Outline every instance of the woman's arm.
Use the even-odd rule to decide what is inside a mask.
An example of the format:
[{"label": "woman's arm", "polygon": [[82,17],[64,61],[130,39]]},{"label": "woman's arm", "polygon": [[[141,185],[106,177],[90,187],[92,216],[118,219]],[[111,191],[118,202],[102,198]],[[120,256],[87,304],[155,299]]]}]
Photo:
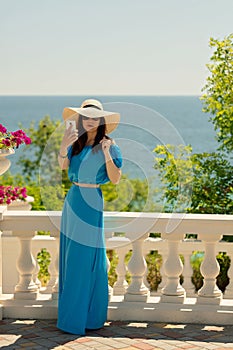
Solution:
[{"label": "woman's arm", "polygon": [[78,131],[77,129],[73,130],[72,127],[72,125],[69,125],[71,126],[67,129],[66,130],[63,137],[58,155],[58,162],[61,169],[63,170],[68,168],[70,162],[68,158],[68,147],[74,143],[78,138]]},{"label": "woman's arm", "polygon": [[109,150],[112,143],[112,141],[108,139],[104,138],[99,142],[102,143],[102,149],[105,157],[107,173],[110,180],[113,184],[118,184],[120,180],[121,176],[121,169],[117,167],[114,163]]}]

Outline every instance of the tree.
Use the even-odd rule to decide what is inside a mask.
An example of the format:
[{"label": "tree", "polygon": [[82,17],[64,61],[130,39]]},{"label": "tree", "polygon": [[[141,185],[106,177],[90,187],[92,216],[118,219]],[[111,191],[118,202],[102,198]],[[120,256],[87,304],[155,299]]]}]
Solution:
[{"label": "tree", "polygon": [[230,153],[233,149],[233,34],[230,34],[221,41],[213,38],[210,39],[210,47],[215,49],[210,60],[212,62],[206,65],[211,75],[207,79],[206,83],[202,90],[205,93],[200,97],[204,105],[203,112],[210,113],[213,115],[210,119],[212,121],[217,132],[217,141],[220,143],[219,150],[224,150]]},{"label": "tree", "polygon": [[155,157],[155,168],[159,171],[162,183],[164,187],[163,197],[166,201],[164,210],[169,212],[176,211],[180,211],[192,213],[198,213],[233,214],[233,165],[219,153],[211,153],[191,154],[192,148],[189,146],[178,146],[179,152],[174,152],[175,146],[169,145],[164,146],[158,146],[153,150],[159,157]]},{"label": "tree", "polygon": [[20,157],[18,164],[22,167],[22,173],[25,174],[26,180],[32,180],[38,181],[38,177],[42,169],[44,178],[47,174],[53,182],[53,183],[57,182],[57,176],[59,168],[57,160],[57,156],[61,141],[62,135],[62,126],[60,121],[52,121],[49,116],[45,116],[44,118],[40,120],[37,129],[35,126],[35,122],[32,122],[27,132],[31,139],[32,143],[29,150],[25,150],[24,155]]}]

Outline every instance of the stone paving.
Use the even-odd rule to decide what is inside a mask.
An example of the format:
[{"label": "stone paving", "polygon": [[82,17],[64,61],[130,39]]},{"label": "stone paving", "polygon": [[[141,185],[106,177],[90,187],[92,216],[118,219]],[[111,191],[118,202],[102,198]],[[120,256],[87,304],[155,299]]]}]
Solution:
[{"label": "stone paving", "polygon": [[97,331],[91,331],[87,332],[86,336],[79,336],[65,333],[57,329],[55,320],[23,320],[5,319],[0,322],[0,347],[2,350],[7,349],[20,349],[41,350],[46,349],[67,350],[71,349],[76,350],[112,350],[116,349],[121,350],[169,350],[188,349],[192,350],[201,349],[213,349],[218,350],[225,349],[229,349],[233,350],[233,326],[194,325],[192,324],[178,324],[135,322],[107,322],[103,328]]}]

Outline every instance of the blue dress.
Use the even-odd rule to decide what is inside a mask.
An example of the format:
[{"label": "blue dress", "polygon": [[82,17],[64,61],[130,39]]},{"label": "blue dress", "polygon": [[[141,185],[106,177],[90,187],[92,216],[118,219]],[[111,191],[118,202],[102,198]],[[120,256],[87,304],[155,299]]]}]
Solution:
[{"label": "blue dress", "polygon": [[[58,316],[57,327],[62,330],[69,333],[81,335],[85,335],[85,329],[97,329],[102,327],[107,319],[108,297],[108,280],[106,258],[106,252],[104,236],[103,213],[103,201],[101,188],[80,187],[73,184],[69,190],[65,199],[62,213],[60,239],[59,272],[59,285]],[[70,181],[82,183],[103,184],[109,181],[106,169],[104,153],[100,150],[96,153],[92,153],[92,146],[85,146],[79,154],[71,157],[72,147],[69,148],[68,155],[70,162],[68,173]],[[115,165],[120,168],[122,165],[122,156],[119,148],[116,144],[110,145],[110,153]]]}]

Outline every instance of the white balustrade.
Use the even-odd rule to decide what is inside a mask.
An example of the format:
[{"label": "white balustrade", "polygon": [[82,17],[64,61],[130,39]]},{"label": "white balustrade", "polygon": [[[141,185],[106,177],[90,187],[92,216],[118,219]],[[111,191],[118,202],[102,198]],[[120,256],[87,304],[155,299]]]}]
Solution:
[{"label": "white balustrade", "polygon": [[160,269],[160,273],[162,281],[161,282],[158,287],[158,292],[160,292],[165,288],[167,281],[167,277],[165,273],[165,262],[166,262],[168,258],[168,254],[166,250],[165,251],[159,250],[159,252],[162,256],[162,265]]},{"label": "white balustrade", "polygon": [[[226,252],[233,260],[233,244],[220,241],[222,235],[233,235],[232,216],[224,215],[200,215],[189,214],[184,217],[174,232],[166,233],[166,227],[173,214],[135,213],[113,213],[107,212],[105,216],[106,242],[107,249],[115,249],[118,256],[118,264],[116,268],[117,280],[114,285],[109,302],[109,319],[123,319],[152,320],[160,322],[168,321],[185,322],[209,322],[214,319],[217,323],[228,324],[232,323],[233,305],[233,263],[227,272],[230,280],[224,295],[224,301],[222,305],[222,293],[216,285],[216,278],[219,273],[219,265],[216,259],[216,254],[221,251]],[[27,309],[31,318],[56,317],[58,285],[58,261],[60,212],[31,212],[1,211],[0,228],[3,233],[2,242],[2,259],[3,266],[12,265],[12,261],[17,265],[19,280],[12,288],[8,283],[9,290],[13,290],[13,294],[3,294],[0,298],[3,310],[3,317],[23,317]],[[146,284],[147,268],[145,256],[148,252],[156,250],[162,255],[163,263],[161,270],[162,281],[156,294],[150,295],[149,289]],[[38,269],[35,258],[41,248],[46,248],[51,256],[51,262],[49,268],[51,278],[46,288],[40,291],[37,279]],[[204,252],[204,259],[201,266],[201,272],[204,278],[204,284],[197,294],[193,293],[194,287],[191,281],[192,271],[190,260],[192,253],[197,250]],[[40,230],[51,231],[51,236],[34,236],[36,231]],[[186,233],[196,233],[198,240],[189,240],[183,239]],[[148,226],[151,232],[161,232],[161,238],[148,237],[149,233]],[[128,267],[125,263],[125,255],[132,249],[132,255]],[[129,287],[125,279],[127,268],[131,275],[131,282]],[[114,236],[113,231],[120,232],[125,232],[126,237]],[[8,256],[5,247],[17,249]],[[7,275],[4,267],[3,282],[7,284]],[[184,277],[183,286],[180,285],[180,274]],[[180,254],[184,256],[184,267],[181,261]],[[16,236],[20,244],[13,244]],[[12,234],[11,240],[7,232]],[[178,305],[182,302],[182,308]]]},{"label": "white balustrade", "polygon": [[60,241],[58,235],[56,238],[55,236],[56,248],[55,256],[52,255],[53,266],[53,270],[51,270],[55,272],[53,272],[54,280],[54,284],[52,287],[52,298],[54,299],[58,299],[59,283],[59,243]]},{"label": "white balustrade", "polygon": [[162,295],[161,300],[167,302],[174,302],[175,298],[181,302],[183,302],[186,295],[185,289],[181,286],[180,281],[180,276],[183,270],[183,264],[180,258],[179,253],[178,247],[183,235],[179,233],[177,234],[171,234],[165,234],[165,239],[167,240],[168,248],[168,255],[167,259],[164,264],[164,269],[166,277],[167,277],[166,284],[162,290]]},{"label": "white balustrade", "polygon": [[229,245],[227,252],[230,258],[231,262],[230,266],[228,271],[229,283],[226,288],[224,295],[225,298],[233,299],[233,262],[233,245],[230,243],[228,243]]},{"label": "white balustrade", "polygon": [[116,249],[116,252],[118,256],[118,264],[116,268],[117,278],[117,280],[114,285],[113,294],[116,295],[125,295],[126,291],[128,287],[128,282],[127,284],[126,278],[127,268],[125,262],[125,257],[127,253],[129,250],[129,246],[127,245]]},{"label": "white balustrade", "polygon": [[216,282],[216,278],[219,274],[220,270],[219,264],[216,258],[216,244],[223,236],[219,234],[212,235],[211,233],[209,234],[199,234],[199,238],[203,240],[205,245],[205,252],[204,259],[201,265],[200,269],[201,273],[204,278],[203,285],[201,289],[199,289],[198,294],[199,297],[198,300],[199,303],[219,303],[222,297],[222,293],[217,286]]},{"label": "white balustrade", "polygon": [[144,277],[147,267],[145,259],[143,253],[143,246],[144,240],[148,237],[149,233],[140,236],[137,240],[132,241],[132,256],[128,264],[128,269],[131,274],[131,282],[124,297],[124,301],[146,301],[149,294],[149,289],[145,285],[143,281]]},{"label": "white balustrade", "polygon": [[[108,286],[108,297],[110,301],[111,299],[111,298],[113,294],[113,289],[109,284]],[[106,253],[107,268],[108,273],[111,267],[111,264],[109,259]]]},{"label": "white balustrade", "polygon": [[36,264],[33,275],[33,280],[34,282],[37,286],[38,290],[40,290],[42,285],[41,282],[38,277],[38,274],[40,270],[40,267],[37,259],[37,255],[34,255],[35,264]]},{"label": "white balustrade", "polygon": [[[31,246],[32,238],[35,234],[35,232],[30,232],[27,234],[24,232],[16,232],[18,233],[12,232],[19,238],[20,244],[20,254],[17,263],[17,269],[19,273],[19,281],[15,288],[14,299],[36,299],[38,292],[38,287],[33,280],[33,275],[36,265],[35,259],[32,254]],[[20,236],[17,235],[20,234]]]},{"label": "white balustrade", "polygon": [[181,247],[180,252],[183,256],[184,258],[184,262],[183,273],[182,273],[184,281],[182,285],[182,286],[185,290],[187,296],[194,296],[195,292],[195,288],[193,283],[192,282],[193,269],[191,264],[191,260],[193,253],[193,244],[200,242],[194,239],[184,239],[181,244]]}]

